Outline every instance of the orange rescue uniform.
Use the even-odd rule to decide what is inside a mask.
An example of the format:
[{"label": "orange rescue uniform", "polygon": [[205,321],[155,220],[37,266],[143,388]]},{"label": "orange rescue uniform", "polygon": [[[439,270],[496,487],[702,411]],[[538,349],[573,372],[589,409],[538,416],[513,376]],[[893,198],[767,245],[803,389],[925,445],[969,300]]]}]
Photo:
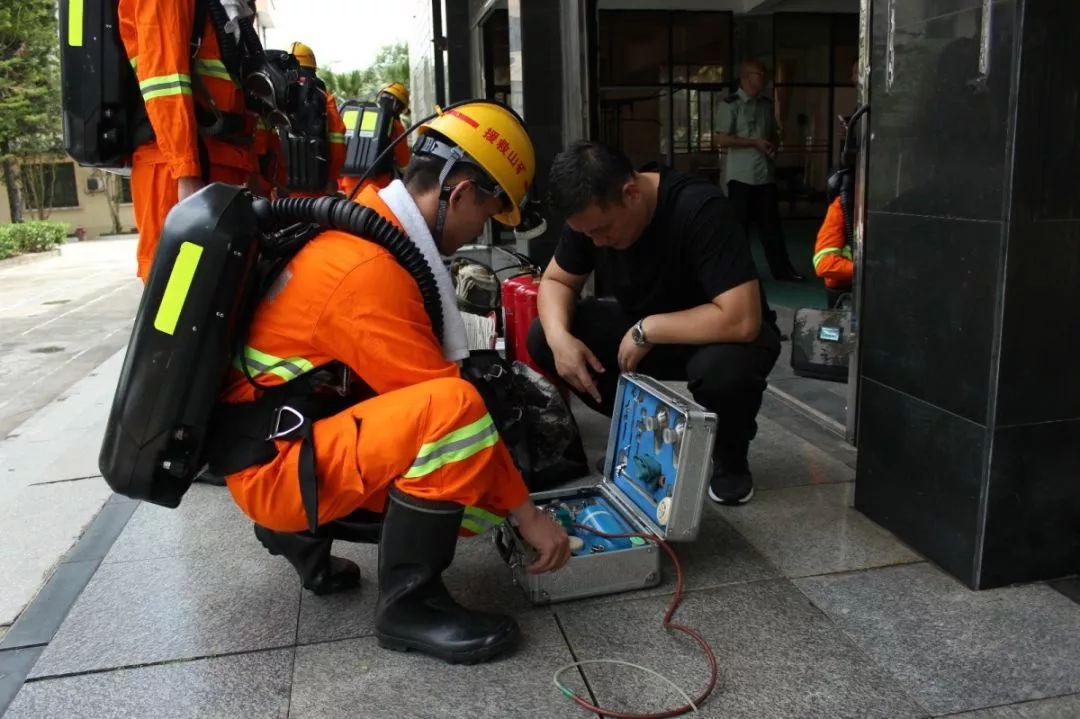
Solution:
[{"label": "orange rescue uniform", "polygon": [[[411,153],[406,139],[395,146],[393,153],[395,166],[398,175],[403,175],[411,159]],[[383,173],[369,178],[363,184],[363,190],[370,186],[380,190],[389,185],[395,178],[395,173]],[[339,180],[339,186],[345,197],[349,197],[358,184],[359,177],[341,176]],[[392,142],[405,133],[405,129],[399,118],[394,118],[390,138]]]},{"label": "orange rescue uniform", "polygon": [[192,62],[190,45],[195,9],[194,0],[119,0],[118,12],[121,37],[128,57],[134,67],[155,139],[138,147],[133,154],[131,181],[135,220],[139,230],[137,256],[139,277],[146,282],[165,217],[177,200],[177,180],[182,177],[206,177],[210,180],[242,185],[257,168],[251,140],[238,136],[235,143],[213,138],[204,139],[211,167],[203,168],[199,155],[199,132],[195,112],[195,86],[200,82],[220,112],[242,115],[245,121],[244,135],[249,136],[254,128],[255,117],[245,109],[244,96],[225,68],[215,32],[208,18],[203,29],[201,46]]},{"label": "orange rescue uniform", "polygon": [[847,243],[843,211],[840,198],[838,196],[829,206],[826,217],[818,233],[814,251],[813,263],[816,275],[824,279],[825,284],[829,289],[846,290],[852,286],[854,265],[851,248]]},{"label": "orange rescue uniform", "polygon": [[[377,395],[313,424],[320,526],[360,509],[383,512],[391,484],[417,498],[458,503],[467,506],[462,533],[479,533],[501,521],[508,511],[528,500],[528,492],[476,389],[460,377],[458,366],[444,358],[414,278],[383,248],[339,231],[323,231],[294,257],[256,313],[244,355],[260,383],[276,385],[336,360],[351,369]],[[240,508],[256,523],[277,531],[301,531],[307,528],[298,475],[300,440],[277,440],[278,455],[271,461],[228,475],[228,488]],[[224,402],[252,401],[255,391],[239,371],[234,371],[223,395]],[[374,188],[365,189],[358,200],[401,228]]]}]

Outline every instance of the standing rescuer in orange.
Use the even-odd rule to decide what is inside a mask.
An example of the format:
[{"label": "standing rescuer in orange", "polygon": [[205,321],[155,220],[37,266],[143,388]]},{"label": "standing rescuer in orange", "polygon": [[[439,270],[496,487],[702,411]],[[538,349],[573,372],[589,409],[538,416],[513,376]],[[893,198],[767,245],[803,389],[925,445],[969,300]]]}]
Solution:
[{"label": "standing rescuer in orange", "polygon": [[[266,427],[238,428],[232,446],[254,441],[264,455],[258,463],[226,470],[228,488],[238,505],[256,522],[256,535],[272,554],[284,556],[294,565],[307,588],[320,594],[351,588],[359,584],[359,569],[349,561],[330,556],[331,537],[359,517],[381,519],[376,635],[385,648],[418,650],[451,662],[484,661],[509,647],[518,635],[517,623],[509,616],[470,611],[455,603],[440,578],[453,559],[458,534],[478,534],[512,515],[527,542],[538,551],[532,572],[558,570],[570,557],[566,532],[536,508],[477,391],[459,373],[464,331],[451,292],[443,292],[443,336],[437,338],[415,279],[388,251],[362,237],[326,230],[298,251],[257,309],[238,366],[242,361],[260,384],[310,387],[299,401],[312,421],[309,443],[295,439],[267,440]],[[533,146],[519,118],[500,104],[477,102],[451,108],[423,126],[405,177],[382,190],[367,186],[357,199],[404,232],[429,260],[441,288],[450,279],[438,259],[474,239],[489,218],[515,226],[535,169]],[[351,377],[352,394],[330,414],[315,411],[318,377],[338,368]],[[258,405],[259,393],[238,369],[226,386],[218,413]],[[303,531],[313,525],[301,485],[305,452],[314,452],[318,532]]]},{"label": "standing rescuer in orange", "polygon": [[[212,180],[243,185],[257,165],[251,139],[258,118],[246,109],[243,93],[223,62],[217,35],[209,17],[200,29],[195,27],[195,0],[120,0],[118,10],[120,32],[126,53],[135,70],[150,124],[133,154],[131,180],[134,215],[138,227],[137,274],[145,282],[148,277],[165,218],[171,207]],[[198,49],[192,58],[192,35],[201,33]]]}]

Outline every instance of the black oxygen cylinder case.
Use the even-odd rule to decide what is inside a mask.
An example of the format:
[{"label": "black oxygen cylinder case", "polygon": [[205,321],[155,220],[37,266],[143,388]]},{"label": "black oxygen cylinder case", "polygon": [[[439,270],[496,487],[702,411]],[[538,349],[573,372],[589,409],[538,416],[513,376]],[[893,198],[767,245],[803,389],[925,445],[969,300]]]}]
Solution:
[{"label": "black oxygen cylinder case", "polygon": [[[394,113],[390,110],[393,98],[380,98],[378,103],[348,101],[342,110],[343,120],[349,113],[356,112],[355,120],[346,123],[346,152],[342,175],[352,177],[363,176],[390,144],[390,136],[393,129]],[[392,156],[385,157],[380,165],[371,171],[372,175],[390,172],[392,168]]]},{"label": "black oxygen cylinder case", "polygon": [[123,167],[133,149],[134,127],[142,102],[134,72],[126,56],[119,33],[116,1],[59,0],[60,61],[62,97],[62,117],[64,149],[78,164],[97,167]]},{"label": "black oxygen cylinder case", "polygon": [[99,458],[99,469],[111,488],[120,494],[175,508],[196,476],[207,427],[235,348],[236,321],[245,313],[241,304],[247,296],[261,237],[251,194],[236,186],[214,183],[174,207],[168,214],[129,342]]}]

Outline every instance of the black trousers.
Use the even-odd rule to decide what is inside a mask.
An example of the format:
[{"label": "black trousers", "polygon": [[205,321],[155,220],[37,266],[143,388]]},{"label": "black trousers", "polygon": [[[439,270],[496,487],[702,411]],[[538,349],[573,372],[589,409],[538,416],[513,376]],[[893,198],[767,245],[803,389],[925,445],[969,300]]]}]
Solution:
[{"label": "black trousers", "polygon": [[[698,403],[718,415],[716,452],[718,457],[735,463],[744,462],[748,444],[757,432],[756,416],[760,408],[767,377],[780,353],[779,333],[771,323],[763,322],[762,331],[755,342],[746,344],[729,343],[698,346],[684,345],[656,345],[643,359],[637,371],[660,380],[687,381],[689,390]],[[607,371],[595,377],[602,400],[599,405],[588,395],[576,394],[590,407],[609,416],[613,414],[619,372],[617,358],[618,348],[624,335],[639,318],[627,315],[615,301],[588,299],[578,303],[570,332],[589,348]],[[554,359],[540,323],[537,319],[531,326],[528,341],[529,354],[544,369],[555,375]]]},{"label": "black trousers", "polygon": [[834,309],[839,303],[841,299],[852,294],[852,288],[842,289],[838,289],[826,288],[827,304],[827,309]]},{"label": "black trousers", "polygon": [[775,183],[760,185],[751,185],[735,181],[728,181],[728,198],[748,240],[750,226],[756,222],[771,274],[775,277],[782,276],[793,270],[784,239],[778,207],[778,191]]}]

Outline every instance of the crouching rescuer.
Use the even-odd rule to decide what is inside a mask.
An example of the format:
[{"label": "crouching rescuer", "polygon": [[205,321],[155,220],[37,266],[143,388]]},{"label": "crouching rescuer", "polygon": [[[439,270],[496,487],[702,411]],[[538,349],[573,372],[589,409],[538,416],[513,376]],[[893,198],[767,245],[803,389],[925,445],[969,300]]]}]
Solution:
[{"label": "crouching rescuer", "polygon": [[[479,101],[454,105],[421,126],[404,179],[381,190],[367,186],[353,203],[339,199],[291,199],[263,205],[285,214],[297,208],[328,218],[274,274],[267,276],[265,293],[240,322],[238,350],[206,433],[205,456],[213,473],[224,475],[235,502],[255,523],[255,536],[271,553],[290,561],[307,589],[321,595],[358,587],[361,571],[353,562],[330,555],[332,540],[379,541],[378,598],[375,623],[379,644],[390,649],[420,651],[453,663],[485,661],[513,645],[520,631],[513,617],[465,609],[450,595],[441,578],[453,559],[458,536],[479,534],[511,515],[538,556],[530,572],[555,571],[567,561],[570,547],[564,530],[536,508],[476,389],[461,376],[457,362],[468,354],[463,325],[440,254],[449,255],[478,235],[489,218],[515,226],[536,166],[531,142],[519,117],[500,104]],[[141,315],[164,283],[152,277]],[[104,469],[113,439],[108,433],[102,455],[103,474],[116,489],[117,484]],[[110,424],[114,424],[126,379],[122,378]],[[164,294],[168,296],[182,261],[177,259]],[[178,229],[185,203],[174,211]]]}]

